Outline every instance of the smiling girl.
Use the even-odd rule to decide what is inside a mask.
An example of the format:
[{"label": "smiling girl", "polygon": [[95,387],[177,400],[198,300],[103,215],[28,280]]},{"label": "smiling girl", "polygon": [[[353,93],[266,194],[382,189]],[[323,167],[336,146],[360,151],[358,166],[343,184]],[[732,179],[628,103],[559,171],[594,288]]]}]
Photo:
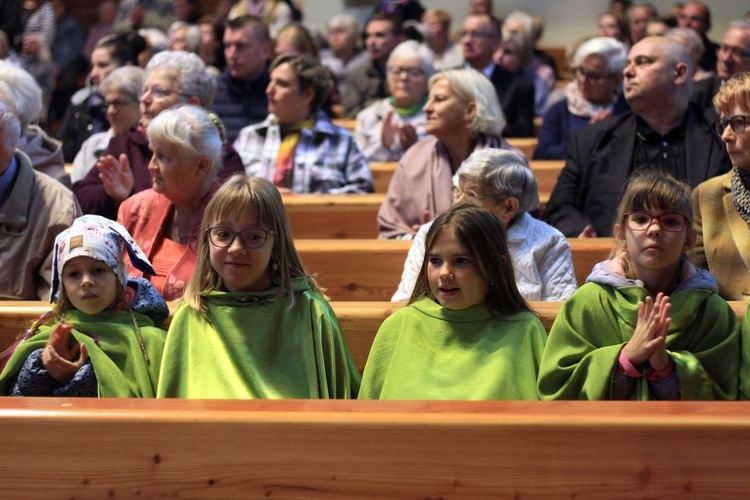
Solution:
[{"label": "smiling girl", "polygon": [[153,272],[149,261],[122,226],[99,216],[87,215],[75,220],[71,227],[57,236],[54,250],[52,298],[57,300],[53,310],[37,322],[18,345],[0,376],[0,394],[24,396],[155,397],[165,333],[159,326],[167,318],[169,311],[163,299],[145,278],[128,278],[122,255],[125,247],[133,264],[146,272]]},{"label": "smiling girl", "polygon": [[386,319],[377,333],[364,372],[359,398],[376,399],[468,399],[473,400],[510,399],[537,400],[535,383],[546,336],[544,328],[518,292],[507,246],[505,229],[492,212],[470,204],[459,204],[449,209],[435,220],[427,235],[425,259],[408,305]]},{"label": "smiling girl", "polygon": [[161,374],[163,378],[158,391],[159,397],[212,398],[356,398],[360,378],[343,337],[335,314],[312,278],[305,269],[295,248],[280,195],[277,189],[268,181],[239,174],[232,177],[218,190],[206,208],[201,228],[196,270],[185,291],[184,300],[171,323]]},{"label": "smiling girl", "polygon": [[685,257],[695,242],[696,234],[691,222],[692,208],[690,187],[663,172],[647,170],[636,173],[629,182],[619,207],[614,230],[616,244],[611,259],[596,265],[586,284],[564,303],[551,329],[541,366],[538,386],[542,399],[584,399],[691,400],[736,399],[738,389],[739,329],[736,314],[718,294],[716,279],[707,271],[695,268]]}]

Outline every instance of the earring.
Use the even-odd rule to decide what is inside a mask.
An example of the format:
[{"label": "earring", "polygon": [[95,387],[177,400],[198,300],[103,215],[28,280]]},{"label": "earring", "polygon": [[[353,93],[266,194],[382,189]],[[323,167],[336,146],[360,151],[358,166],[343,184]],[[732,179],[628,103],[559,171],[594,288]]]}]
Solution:
[{"label": "earring", "polygon": [[273,260],[271,264],[272,270],[273,271],[275,272],[278,271],[279,266],[276,260]]}]

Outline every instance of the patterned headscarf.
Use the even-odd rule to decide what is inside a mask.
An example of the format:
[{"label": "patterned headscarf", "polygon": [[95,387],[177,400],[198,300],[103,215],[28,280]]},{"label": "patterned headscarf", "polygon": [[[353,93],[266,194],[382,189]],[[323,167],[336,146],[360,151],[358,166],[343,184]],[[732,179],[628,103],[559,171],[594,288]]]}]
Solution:
[{"label": "patterned headscarf", "polygon": [[116,275],[124,290],[127,285],[127,267],[123,261],[123,245],[127,250],[131,263],[139,270],[153,275],[155,272],[147,257],[124,227],[120,224],[109,219],[95,215],[85,215],[76,219],[70,228],[60,233],[56,238],[53,257],[52,276],[52,286],[50,296],[50,303],[55,301],[62,279],[62,272],[65,265],[70,259],[81,256],[87,256],[105,263]]}]

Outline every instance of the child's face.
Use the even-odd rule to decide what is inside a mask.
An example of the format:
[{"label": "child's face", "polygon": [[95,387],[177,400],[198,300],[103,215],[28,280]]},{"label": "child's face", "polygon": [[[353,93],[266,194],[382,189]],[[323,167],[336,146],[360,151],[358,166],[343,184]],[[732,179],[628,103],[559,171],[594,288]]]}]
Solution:
[{"label": "child's face", "polygon": [[485,280],[478,272],[477,264],[473,262],[468,252],[451,230],[444,230],[434,241],[428,255],[427,277],[432,294],[441,305],[447,309],[460,310],[485,302],[487,290]]},{"label": "child's face", "polygon": [[[270,262],[275,242],[275,234],[269,234],[263,246],[259,248],[246,248],[237,235],[229,246],[222,248],[216,246],[209,241],[209,252],[211,265],[221,278],[226,289],[231,292],[248,291],[263,291],[268,289],[272,286]],[[251,228],[262,228],[257,219],[254,209],[249,208],[238,216],[232,215],[212,223],[211,227],[220,227],[232,232],[238,233]]]},{"label": "child's face", "polygon": [[[674,213],[670,211],[657,209],[646,209],[633,212],[621,223],[625,224],[624,230],[625,246],[630,258],[631,263],[640,280],[650,275],[654,277],[654,273],[674,273],[675,267],[680,261],[683,253],[691,249],[695,239],[695,230],[689,226],[682,216],[666,217],[658,220],[654,217]],[[670,228],[679,227],[679,223],[685,223],[679,231],[666,231],[664,227]],[[634,230],[631,226],[643,226],[643,230]],[[648,225],[648,216],[653,217]]]},{"label": "child's face", "polygon": [[120,284],[114,272],[103,262],[87,256],[79,256],[68,261],[63,268],[63,284],[67,297],[75,308],[88,314],[96,314],[112,306],[116,300]]}]

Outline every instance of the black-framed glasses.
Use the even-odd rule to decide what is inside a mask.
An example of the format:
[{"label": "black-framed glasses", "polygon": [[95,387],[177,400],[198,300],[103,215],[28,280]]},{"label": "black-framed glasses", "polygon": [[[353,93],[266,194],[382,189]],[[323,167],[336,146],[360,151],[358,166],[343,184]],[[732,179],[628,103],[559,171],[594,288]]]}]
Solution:
[{"label": "black-framed glasses", "polygon": [[641,212],[629,212],[624,214],[623,218],[624,222],[628,228],[634,231],[646,231],[651,225],[653,220],[657,220],[659,225],[664,231],[673,232],[678,232],[690,224],[690,219],[687,215],[673,213],[663,214],[658,216],[654,216]]},{"label": "black-framed glasses", "polygon": [[268,236],[275,232],[261,228],[251,228],[237,232],[225,227],[213,226],[206,229],[209,240],[211,244],[219,248],[225,248],[231,246],[237,236],[239,235],[240,241],[245,248],[252,249],[257,249],[263,247],[267,240]]},{"label": "black-framed glasses", "polygon": [[734,59],[739,59],[750,58],[750,52],[743,50],[738,47],[732,47],[722,44],[717,49],[717,54],[725,53],[724,54],[730,53]]},{"label": "black-framed glasses", "polygon": [[593,83],[599,83],[610,75],[605,74],[586,72],[582,67],[578,67],[574,69],[576,77],[584,81],[588,80]]},{"label": "black-framed glasses", "polygon": [[141,97],[143,97],[148,93],[150,93],[151,97],[155,99],[161,99],[166,97],[170,95],[176,94],[185,97],[191,97],[186,94],[176,90],[163,87],[155,86],[149,87],[143,87],[141,90]]},{"label": "black-framed glasses", "polygon": [[105,110],[111,106],[112,106],[116,109],[120,109],[129,104],[138,103],[137,99],[131,98],[121,98],[119,99],[115,99],[111,101],[105,101],[104,104]]},{"label": "black-framed glasses", "polygon": [[750,121],[750,116],[746,115],[736,115],[725,119],[720,118],[715,124],[718,134],[719,132],[720,137],[726,129],[728,125],[734,133],[737,134],[744,132],[746,128],[748,121]]},{"label": "black-framed glasses", "polygon": [[410,68],[388,67],[387,71],[390,75],[398,77],[404,74],[409,77],[413,78],[417,78],[425,75],[424,69],[414,67]]}]

